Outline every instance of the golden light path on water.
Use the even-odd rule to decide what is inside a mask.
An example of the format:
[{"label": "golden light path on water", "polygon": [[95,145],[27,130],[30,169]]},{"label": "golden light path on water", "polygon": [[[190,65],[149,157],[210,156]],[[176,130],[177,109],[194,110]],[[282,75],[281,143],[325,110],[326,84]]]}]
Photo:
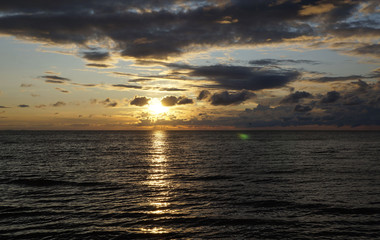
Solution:
[{"label": "golden light path on water", "polygon": [[[173,212],[170,208],[170,198],[169,193],[172,186],[171,180],[169,180],[167,168],[168,168],[168,163],[166,155],[167,146],[166,145],[166,131],[153,131],[152,134],[152,144],[150,150],[150,154],[151,158],[149,160],[150,167],[149,174],[147,178],[146,185],[151,189],[152,195],[148,199],[148,204],[155,209],[148,212],[149,215],[157,216],[152,220],[157,220],[165,214],[169,214]],[[144,233],[159,234],[169,233],[171,230],[163,227],[157,227],[153,226],[149,228],[147,227],[139,229]]]}]

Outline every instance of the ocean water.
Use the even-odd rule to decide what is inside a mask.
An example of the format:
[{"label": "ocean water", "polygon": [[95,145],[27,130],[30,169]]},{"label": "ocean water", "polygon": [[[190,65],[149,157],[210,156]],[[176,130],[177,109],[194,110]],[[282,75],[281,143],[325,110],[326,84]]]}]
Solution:
[{"label": "ocean water", "polygon": [[0,239],[259,239],[380,239],[380,132],[359,132],[217,131],[2,131],[0,135]]}]

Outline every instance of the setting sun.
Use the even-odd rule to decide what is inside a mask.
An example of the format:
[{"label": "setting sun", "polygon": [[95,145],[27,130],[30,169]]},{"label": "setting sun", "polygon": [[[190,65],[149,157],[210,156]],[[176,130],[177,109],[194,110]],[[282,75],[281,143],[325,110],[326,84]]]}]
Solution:
[{"label": "setting sun", "polygon": [[163,106],[160,101],[159,99],[152,99],[149,104],[148,107],[148,108],[152,114],[160,114],[165,113],[169,110],[168,107]]}]

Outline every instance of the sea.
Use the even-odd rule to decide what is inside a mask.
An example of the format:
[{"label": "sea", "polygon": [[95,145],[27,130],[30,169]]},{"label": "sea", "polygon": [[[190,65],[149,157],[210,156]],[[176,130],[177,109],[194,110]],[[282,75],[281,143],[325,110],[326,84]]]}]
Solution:
[{"label": "sea", "polygon": [[192,239],[380,239],[380,132],[362,131],[156,131],[0,131],[0,239]]}]

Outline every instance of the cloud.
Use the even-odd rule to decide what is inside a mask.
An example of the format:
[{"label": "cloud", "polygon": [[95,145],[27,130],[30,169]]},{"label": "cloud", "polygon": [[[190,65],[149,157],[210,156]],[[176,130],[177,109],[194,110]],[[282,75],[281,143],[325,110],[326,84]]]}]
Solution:
[{"label": "cloud", "polygon": [[144,106],[148,104],[151,99],[146,97],[141,97],[135,96],[133,100],[131,100],[130,105],[140,106]]},{"label": "cloud", "polygon": [[178,98],[175,96],[168,96],[164,97],[161,101],[161,104],[164,106],[173,106],[177,104]]},{"label": "cloud", "polygon": [[70,93],[70,91],[60,88],[54,88],[57,90],[63,93]]},{"label": "cloud", "polygon": [[185,96],[175,97],[177,96],[167,96],[161,99],[161,104],[164,106],[170,106],[179,105],[192,104],[194,103],[193,99],[191,99]]},{"label": "cloud", "polygon": [[334,4],[328,3],[324,3],[326,4],[312,5],[304,5],[300,11],[300,15],[305,16],[312,15],[316,15],[328,12],[334,9]]},{"label": "cloud", "polygon": [[61,101],[57,101],[56,103],[50,105],[54,107],[59,107],[64,106],[67,104]]},{"label": "cloud", "polygon": [[90,63],[91,64],[87,64],[85,65],[89,67],[100,68],[110,68],[114,67],[112,65],[104,64]]},{"label": "cloud", "polygon": [[43,104],[39,105],[36,105],[35,108],[44,108],[48,106],[44,104]]},{"label": "cloud", "polygon": [[91,61],[104,61],[108,59],[109,59],[110,56],[108,52],[94,51],[87,51],[89,52],[84,52],[81,54],[84,59]]},{"label": "cloud", "polygon": [[177,91],[187,91],[187,89],[177,88],[172,87],[174,88],[161,88],[163,87],[159,88],[159,91],[171,91],[169,92],[174,91],[174,92]]},{"label": "cloud", "polygon": [[308,92],[302,91],[296,91],[296,92],[291,94],[287,96],[282,100],[281,99],[281,103],[298,103],[301,99],[306,98],[311,98],[312,96],[313,95]]},{"label": "cloud", "polygon": [[361,75],[350,75],[348,76],[327,77],[322,77],[318,78],[310,79],[310,81],[323,82],[329,82],[344,81],[353,80],[357,80],[361,78],[366,78],[365,76]]},{"label": "cloud", "polygon": [[378,58],[380,58],[380,44],[371,44],[356,48],[355,49],[350,51],[352,53],[359,55],[366,55]]},{"label": "cloud", "polygon": [[364,100],[360,99],[358,96],[354,95],[346,95],[344,98],[344,104],[347,105],[358,105],[364,103]]},{"label": "cloud", "polygon": [[18,105],[19,108],[29,108],[29,105],[23,104]]},{"label": "cloud", "polygon": [[[95,42],[104,42],[108,40],[113,42],[111,50],[119,51],[123,56],[145,59],[150,58],[165,58],[186,53],[196,47],[212,46],[253,45],[272,43],[278,43],[304,36],[317,36],[324,33],[326,23],[341,22],[353,15],[355,11],[359,11],[359,1],[335,1],[329,4],[319,0],[301,1],[249,1],[245,0],[219,1],[204,0],[199,2],[170,0],[162,1],[128,1],[116,0],[110,3],[99,0],[79,1],[65,1],[65,3],[42,1],[31,3],[24,0],[15,0],[15,2],[6,1],[0,2],[0,33],[57,44],[76,44],[80,46],[85,46]],[[84,57],[92,61],[101,61],[107,58],[109,53],[96,50],[82,52]],[[322,20],[314,16],[322,15]]]},{"label": "cloud", "polygon": [[210,98],[210,100],[211,104],[215,106],[224,105],[237,105],[245,101],[254,97],[255,97],[255,94],[252,93],[247,91],[243,91],[235,93],[229,93],[228,91],[224,91],[219,93],[214,93]]},{"label": "cloud", "polygon": [[222,65],[200,66],[179,65],[177,64],[170,64],[169,66],[178,70],[186,70],[188,71],[187,75],[193,77],[199,77],[214,82],[214,84],[205,84],[205,87],[212,88],[217,88],[233,90],[257,90],[277,88],[285,86],[286,84],[299,78],[301,74],[297,71],[293,70],[273,69],[250,67]]},{"label": "cloud", "polygon": [[0,109],[5,108],[10,108],[5,106],[0,106]]},{"label": "cloud", "polygon": [[95,87],[100,85],[98,84],[86,84],[76,83],[72,83],[72,85],[80,86],[85,87]]},{"label": "cloud", "polygon": [[31,84],[26,84],[22,83],[20,86],[20,87],[27,88],[34,86]]},{"label": "cloud", "polygon": [[211,94],[208,90],[202,90],[199,94],[197,98],[197,100],[203,100],[208,98]]},{"label": "cloud", "polygon": [[321,103],[324,104],[334,103],[335,102],[340,99],[340,93],[335,91],[330,91],[332,92],[329,92],[321,99]]},{"label": "cloud", "polygon": [[113,87],[122,88],[138,89],[143,89],[141,88],[143,87],[134,85],[120,84],[116,84],[112,85]]},{"label": "cloud", "polygon": [[294,109],[295,112],[308,112],[312,110],[313,109],[309,106],[296,105]]},{"label": "cloud", "polygon": [[194,103],[193,99],[188,98],[184,96],[181,97],[179,97],[177,102],[177,106],[178,105],[193,104]]},{"label": "cloud", "polygon": [[110,99],[111,98],[106,98],[105,100],[98,102],[101,104],[105,105],[107,107],[115,107],[119,104],[115,101]]},{"label": "cloud", "polygon": [[249,61],[249,64],[256,65],[272,65],[291,64],[307,64],[316,65],[321,63],[317,61],[307,60],[301,60],[283,59],[261,59],[259,60],[253,60]]},{"label": "cloud", "polygon": [[60,77],[56,75],[43,75],[45,76],[40,76],[40,78],[45,79],[46,84],[47,83],[50,83],[63,84],[69,81],[71,81],[70,79],[62,77]]}]

